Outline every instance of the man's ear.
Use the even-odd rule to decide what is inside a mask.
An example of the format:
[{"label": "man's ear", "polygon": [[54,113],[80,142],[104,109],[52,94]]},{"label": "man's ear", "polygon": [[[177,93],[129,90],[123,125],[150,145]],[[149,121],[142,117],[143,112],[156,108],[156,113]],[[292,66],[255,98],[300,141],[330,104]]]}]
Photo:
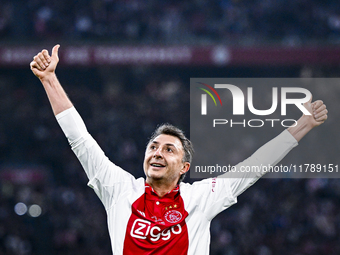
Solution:
[{"label": "man's ear", "polygon": [[190,169],[190,163],[188,162],[184,162],[183,165],[182,170],[181,168],[180,174],[184,174],[185,173]]}]

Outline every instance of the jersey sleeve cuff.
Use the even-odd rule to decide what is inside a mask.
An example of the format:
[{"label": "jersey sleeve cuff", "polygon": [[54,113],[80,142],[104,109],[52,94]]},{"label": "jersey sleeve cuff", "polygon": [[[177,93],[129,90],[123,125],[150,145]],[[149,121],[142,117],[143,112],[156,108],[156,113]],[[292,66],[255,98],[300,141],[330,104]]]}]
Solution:
[{"label": "jersey sleeve cuff", "polygon": [[286,129],[278,136],[282,137],[283,141],[285,141],[289,144],[291,144],[292,148],[296,147],[298,144],[298,142],[290,132]]},{"label": "jersey sleeve cuff", "polygon": [[86,126],[81,117],[73,105],[72,107],[56,115],[56,118],[65,135],[69,141],[70,145],[71,144],[78,140],[82,137],[87,135],[88,133]]}]

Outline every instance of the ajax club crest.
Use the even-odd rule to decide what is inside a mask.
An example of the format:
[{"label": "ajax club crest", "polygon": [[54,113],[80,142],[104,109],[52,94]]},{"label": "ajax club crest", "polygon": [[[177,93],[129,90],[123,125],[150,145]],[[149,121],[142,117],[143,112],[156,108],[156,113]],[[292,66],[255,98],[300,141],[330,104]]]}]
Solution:
[{"label": "ajax club crest", "polygon": [[182,219],[182,215],[179,211],[175,210],[171,210],[167,212],[166,212],[164,216],[165,220],[170,223],[177,223]]}]

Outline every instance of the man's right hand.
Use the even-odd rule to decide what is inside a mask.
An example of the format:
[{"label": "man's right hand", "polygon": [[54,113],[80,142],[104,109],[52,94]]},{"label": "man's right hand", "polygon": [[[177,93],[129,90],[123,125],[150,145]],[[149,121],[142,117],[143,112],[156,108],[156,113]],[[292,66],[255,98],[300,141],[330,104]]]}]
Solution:
[{"label": "man's right hand", "polygon": [[47,94],[53,110],[54,114],[56,115],[74,106],[63,89],[57,78],[55,74],[55,70],[59,61],[58,52],[60,45],[55,45],[52,50],[51,57],[47,50],[43,50],[35,56],[34,56],[33,60],[30,64],[31,69],[34,74],[39,78],[44,87]]},{"label": "man's right hand", "polygon": [[57,65],[59,61],[58,52],[60,45],[55,45],[52,50],[52,54],[51,57],[46,49],[45,49],[40,52],[35,56],[34,56],[33,60],[30,64],[31,69],[34,74],[35,75],[41,80],[42,80],[51,74],[54,74]]}]

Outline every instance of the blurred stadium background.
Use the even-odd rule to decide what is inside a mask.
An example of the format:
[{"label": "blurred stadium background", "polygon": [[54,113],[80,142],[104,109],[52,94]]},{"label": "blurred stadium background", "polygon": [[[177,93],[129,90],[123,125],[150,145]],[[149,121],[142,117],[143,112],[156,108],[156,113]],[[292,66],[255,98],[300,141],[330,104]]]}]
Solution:
[{"label": "blurred stadium background", "polygon": [[[30,71],[29,64],[36,53],[46,47],[49,51],[55,43],[60,43],[60,63],[57,70],[58,77],[87,124],[89,130],[111,160],[138,177],[143,176],[142,163],[145,144],[156,125],[162,122],[170,122],[182,128],[189,134],[189,77],[340,77],[340,2],[336,0],[173,0],[166,1],[146,0],[61,0],[57,1],[37,0],[0,0],[0,254],[12,255],[111,254],[105,211],[95,193],[86,186],[87,179],[54,118],[45,94],[39,82]],[[222,213],[212,223],[211,255],[253,255],[300,255],[340,254],[340,183],[338,179],[263,179],[240,197],[239,203]],[[338,131],[338,106],[340,87],[320,87],[313,91],[324,100],[329,108],[334,110],[327,124],[327,131],[311,135],[300,152],[301,160],[322,160],[322,154],[315,147],[321,139],[330,145],[322,153],[331,153],[336,160],[339,156]],[[238,148],[230,157],[243,159],[254,149],[265,141],[260,138],[247,135],[242,148]]]}]

